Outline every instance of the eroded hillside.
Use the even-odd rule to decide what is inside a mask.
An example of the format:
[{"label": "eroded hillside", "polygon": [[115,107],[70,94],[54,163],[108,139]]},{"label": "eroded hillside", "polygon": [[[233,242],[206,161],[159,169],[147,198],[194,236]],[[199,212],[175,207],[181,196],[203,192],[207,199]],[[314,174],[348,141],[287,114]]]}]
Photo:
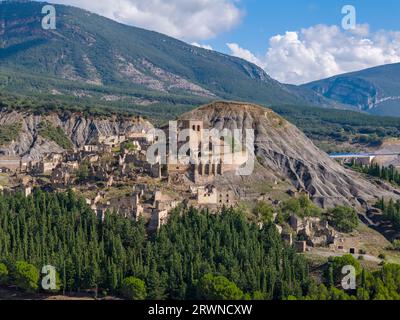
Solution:
[{"label": "eroded hillside", "polygon": [[240,189],[243,184],[248,185],[250,189],[259,184],[266,183],[275,184],[278,180],[288,181],[299,191],[306,191],[318,203],[323,206],[329,206],[340,203],[345,204],[363,204],[383,196],[398,197],[398,192],[388,185],[382,185],[378,186],[366,180],[358,174],[344,168],[334,161],[324,152],[320,150],[297,128],[270,110],[255,105],[239,103],[223,102],[217,102],[200,108],[186,114],[181,118],[203,120],[206,126],[218,129],[254,129],[255,135],[255,153],[260,166],[256,165],[256,170],[253,175],[246,177],[239,177],[231,176],[226,182],[230,183]]},{"label": "eroded hillside", "polygon": [[75,147],[79,148],[87,144],[91,144],[101,135],[117,135],[150,130],[153,126],[147,121],[140,118],[111,116],[113,117],[88,117],[81,114],[64,115],[56,113],[37,115],[30,112],[2,111],[0,114],[0,126],[5,127],[18,128],[14,138],[8,143],[0,141],[0,154],[11,156],[18,156],[28,160],[37,160],[42,158],[45,154],[54,153],[60,153],[69,147],[71,148]]}]

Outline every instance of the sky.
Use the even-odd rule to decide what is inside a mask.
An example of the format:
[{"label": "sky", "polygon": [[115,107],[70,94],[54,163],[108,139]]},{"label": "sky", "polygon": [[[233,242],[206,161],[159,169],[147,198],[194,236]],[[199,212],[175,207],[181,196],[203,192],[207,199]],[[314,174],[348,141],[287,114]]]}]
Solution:
[{"label": "sky", "polygon": [[[49,2],[73,5],[98,13],[123,23],[161,32],[195,45],[240,57],[261,66],[272,77],[284,83],[301,84],[339,74],[363,69],[384,64],[400,62],[400,1],[396,0],[317,0],[282,0],[276,1],[254,0],[68,0],[54,0]],[[342,14],[342,8],[349,4],[355,9],[354,15]],[[354,22],[354,27],[350,29],[342,27],[342,19],[348,17],[352,18],[346,23]]]}]

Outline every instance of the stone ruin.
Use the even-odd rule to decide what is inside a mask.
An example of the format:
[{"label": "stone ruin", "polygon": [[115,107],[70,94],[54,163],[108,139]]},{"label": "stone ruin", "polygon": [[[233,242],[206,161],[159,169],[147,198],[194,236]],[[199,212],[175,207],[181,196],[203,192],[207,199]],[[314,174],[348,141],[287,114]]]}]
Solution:
[{"label": "stone ruin", "polygon": [[335,243],[337,236],[337,232],[331,227],[330,227],[328,222],[320,218],[316,217],[310,217],[300,218],[293,214],[290,218],[290,225],[300,240],[305,241],[308,246],[313,247],[327,247]]}]

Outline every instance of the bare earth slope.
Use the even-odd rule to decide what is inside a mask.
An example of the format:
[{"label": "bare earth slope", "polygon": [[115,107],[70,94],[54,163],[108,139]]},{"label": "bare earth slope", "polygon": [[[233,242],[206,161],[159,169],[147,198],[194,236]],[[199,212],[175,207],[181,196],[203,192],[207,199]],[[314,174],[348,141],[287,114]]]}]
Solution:
[{"label": "bare earth slope", "polygon": [[[234,176],[228,177],[226,182],[238,186],[237,189],[244,185],[256,186],[262,183],[269,183],[274,180],[288,181],[295,188],[300,191],[305,191],[309,193],[313,200],[322,206],[327,207],[337,204],[345,204],[362,205],[383,196],[397,198],[399,193],[390,186],[386,185],[376,185],[364,179],[358,174],[348,170],[329,158],[327,154],[320,150],[297,128],[270,110],[259,106],[249,104],[229,102],[217,102],[205,106],[183,115],[182,119],[204,120],[206,127],[221,129],[225,128],[232,129],[255,129],[255,151],[258,163],[252,176],[246,177],[240,177]],[[239,194],[245,194],[237,190]]]}]

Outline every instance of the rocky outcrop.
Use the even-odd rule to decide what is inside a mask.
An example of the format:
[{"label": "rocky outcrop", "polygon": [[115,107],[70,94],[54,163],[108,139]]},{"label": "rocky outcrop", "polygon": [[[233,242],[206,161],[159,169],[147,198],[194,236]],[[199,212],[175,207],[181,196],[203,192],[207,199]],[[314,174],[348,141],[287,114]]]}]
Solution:
[{"label": "rocky outcrop", "polygon": [[64,115],[56,113],[39,115],[36,115],[31,112],[21,112],[2,110],[0,113],[0,125],[5,124],[20,124],[21,128],[18,138],[7,145],[0,147],[0,154],[14,156],[19,156],[25,159],[40,159],[46,153],[57,153],[64,150],[54,142],[40,136],[39,127],[41,123],[47,122],[56,128],[60,127],[76,148],[84,145],[94,143],[99,135],[122,135],[131,132],[146,132],[154,127],[149,122],[141,118],[123,117],[114,116],[106,117],[88,117],[81,114]]},{"label": "rocky outcrop", "polygon": [[276,180],[288,181],[295,189],[306,192],[319,204],[324,207],[340,204],[353,204],[360,205],[383,196],[398,198],[398,193],[390,186],[381,187],[366,180],[360,175],[343,167],[329,158],[327,154],[320,150],[297,128],[270,110],[257,106],[243,103],[217,102],[195,110],[182,116],[182,119],[203,120],[205,127],[220,129],[254,129],[255,137],[255,150],[257,162],[254,173],[250,176],[239,177],[232,175],[225,182],[235,186],[240,196],[242,185],[256,186]]}]

